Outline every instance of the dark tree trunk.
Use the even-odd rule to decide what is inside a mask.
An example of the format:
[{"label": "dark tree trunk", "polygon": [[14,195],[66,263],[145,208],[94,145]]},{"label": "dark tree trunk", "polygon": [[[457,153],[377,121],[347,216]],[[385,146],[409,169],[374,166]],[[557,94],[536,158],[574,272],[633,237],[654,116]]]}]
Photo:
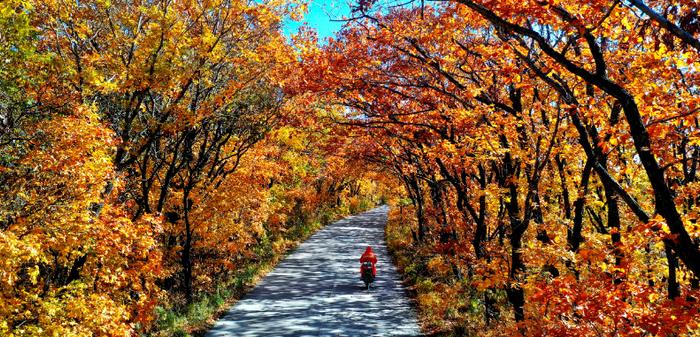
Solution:
[{"label": "dark tree trunk", "polygon": [[592,169],[592,160],[590,157],[587,161],[582,173],[580,185],[581,195],[574,201],[574,215],[572,228],[569,232],[568,241],[571,251],[577,252],[583,240],[582,232],[583,224],[583,214],[585,203],[585,196],[588,190],[588,186]]},{"label": "dark tree trunk", "polygon": [[673,299],[680,296],[680,288],[679,284],[677,280],[677,259],[674,253],[669,244],[664,244],[668,267],[668,298]]},{"label": "dark tree trunk", "polygon": [[185,241],[183,247],[182,256],[183,278],[183,288],[187,304],[192,303],[193,296],[192,283],[192,260],[191,256],[192,240],[192,230],[189,216],[189,212],[193,202],[189,198],[189,190],[187,187],[183,194],[184,213],[185,235]]},{"label": "dark tree trunk", "polygon": [[527,224],[511,217],[511,233],[510,237],[511,243],[511,263],[510,276],[511,282],[516,283],[507,289],[507,293],[509,301],[513,307],[515,320],[519,322],[524,320],[524,307],[525,301],[523,289],[517,285],[521,274],[525,272],[526,267],[522,259],[522,255],[521,251],[522,247],[522,238],[527,228]]}]

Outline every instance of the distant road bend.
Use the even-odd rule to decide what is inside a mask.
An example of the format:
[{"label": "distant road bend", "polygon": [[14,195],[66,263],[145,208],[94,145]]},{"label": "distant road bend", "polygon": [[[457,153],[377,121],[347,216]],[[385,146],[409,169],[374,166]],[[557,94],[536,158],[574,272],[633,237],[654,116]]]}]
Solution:
[{"label": "distant road bend", "polygon": [[[407,299],[398,274],[388,255],[384,238],[384,227],[386,223],[388,207],[383,206],[361,214],[349,217],[329,225],[315,234],[300,246],[263,279],[255,289],[230,309],[205,336],[209,337],[235,336],[421,336],[416,317]],[[374,288],[369,291],[363,289],[359,276],[359,258],[367,245],[372,246],[378,258],[378,273]]]}]

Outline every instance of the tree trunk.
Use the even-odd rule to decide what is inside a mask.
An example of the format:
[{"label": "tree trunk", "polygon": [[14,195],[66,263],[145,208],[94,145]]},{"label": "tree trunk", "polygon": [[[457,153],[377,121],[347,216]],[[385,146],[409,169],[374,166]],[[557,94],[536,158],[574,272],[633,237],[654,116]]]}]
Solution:
[{"label": "tree trunk", "polygon": [[192,303],[193,296],[192,295],[192,261],[191,257],[192,235],[191,222],[190,224],[189,213],[192,203],[192,202],[189,198],[190,189],[186,188],[183,194],[184,213],[185,235],[185,241],[183,247],[182,256],[183,278],[183,288],[187,304]]}]

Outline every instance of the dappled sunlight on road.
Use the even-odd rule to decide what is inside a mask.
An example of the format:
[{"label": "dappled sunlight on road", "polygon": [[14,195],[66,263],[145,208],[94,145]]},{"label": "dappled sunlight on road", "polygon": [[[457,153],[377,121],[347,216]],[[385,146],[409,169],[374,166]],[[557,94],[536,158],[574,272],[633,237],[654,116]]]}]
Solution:
[{"label": "dappled sunlight on road", "polygon": [[[218,336],[415,336],[420,335],[414,313],[407,300],[398,275],[388,256],[383,238],[387,207],[381,207],[371,211],[344,219],[328,226],[314,235],[283,261],[247,296],[239,302],[206,335],[211,337]],[[367,245],[371,245],[378,257],[378,273],[374,289],[366,291],[359,277],[359,258]]]}]

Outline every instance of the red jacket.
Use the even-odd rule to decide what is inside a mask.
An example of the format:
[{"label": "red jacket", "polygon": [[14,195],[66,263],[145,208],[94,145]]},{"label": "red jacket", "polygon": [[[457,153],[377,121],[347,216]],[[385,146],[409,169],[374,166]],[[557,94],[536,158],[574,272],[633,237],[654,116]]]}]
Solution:
[{"label": "red jacket", "polygon": [[[360,259],[360,263],[369,262],[373,263],[372,264],[372,272],[374,277],[376,277],[376,268],[377,258],[375,254],[372,250],[371,247],[368,246],[364,253],[362,255]],[[362,273],[362,267],[359,272]]]}]

